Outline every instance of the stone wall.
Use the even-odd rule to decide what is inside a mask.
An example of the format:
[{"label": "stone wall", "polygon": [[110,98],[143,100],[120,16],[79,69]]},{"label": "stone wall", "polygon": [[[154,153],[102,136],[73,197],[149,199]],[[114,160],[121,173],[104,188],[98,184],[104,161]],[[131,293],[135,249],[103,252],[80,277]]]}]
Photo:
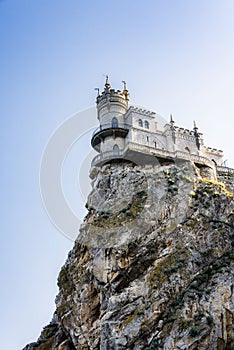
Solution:
[{"label": "stone wall", "polygon": [[230,173],[218,173],[217,176],[218,181],[222,182],[226,187],[227,189],[228,190],[234,193],[234,173],[228,172]]}]

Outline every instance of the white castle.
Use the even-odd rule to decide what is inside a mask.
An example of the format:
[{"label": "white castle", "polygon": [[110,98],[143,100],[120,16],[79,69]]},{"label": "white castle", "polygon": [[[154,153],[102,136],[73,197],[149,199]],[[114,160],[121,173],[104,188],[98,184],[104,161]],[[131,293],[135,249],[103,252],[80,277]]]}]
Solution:
[{"label": "white castle", "polygon": [[234,170],[223,166],[223,151],[204,146],[203,134],[199,132],[195,122],[193,130],[186,129],[176,126],[171,116],[170,121],[160,129],[158,124],[161,117],[154,112],[133,106],[129,106],[129,94],[125,82],[123,81],[124,86],[123,91],[112,89],[107,76],[104,90],[101,94],[98,88],[97,105],[97,115],[100,125],[94,132],[91,141],[92,146],[99,154],[92,160],[92,166],[99,166],[112,162],[118,162],[129,161],[141,165],[158,163],[163,164],[170,162],[187,160],[191,161],[199,168],[205,168],[212,171],[214,177],[217,172],[225,172]]}]

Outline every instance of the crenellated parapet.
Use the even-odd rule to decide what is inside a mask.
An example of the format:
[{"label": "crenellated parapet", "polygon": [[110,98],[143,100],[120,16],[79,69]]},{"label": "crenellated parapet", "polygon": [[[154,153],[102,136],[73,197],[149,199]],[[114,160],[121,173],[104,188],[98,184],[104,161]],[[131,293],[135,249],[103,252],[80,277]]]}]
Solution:
[{"label": "crenellated parapet", "polygon": [[223,156],[223,152],[224,151],[213,148],[204,146],[204,148],[206,152],[206,153],[215,154],[213,155]]},{"label": "crenellated parapet", "polygon": [[130,113],[133,113],[131,112],[138,114],[142,116],[145,116],[155,118],[156,114],[155,112],[148,110],[147,109],[135,106],[130,106],[126,114],[126,118]]},{"label": "crenellated parapet", "polygon": [[109,121],[107,119],[109,115],[109,120],[115,113],[115,117],[123,115],[127,112],[128,108],[129,95],[128,91],[126,87],[126,83],[124,81],[124,87],[123,91],[119,90],[112,89],[107,76],[106,78],[106,82],[103,93],[100,93],[98,88],[98,95],[96,99],[97,108],[98,116],[100,123]]}]

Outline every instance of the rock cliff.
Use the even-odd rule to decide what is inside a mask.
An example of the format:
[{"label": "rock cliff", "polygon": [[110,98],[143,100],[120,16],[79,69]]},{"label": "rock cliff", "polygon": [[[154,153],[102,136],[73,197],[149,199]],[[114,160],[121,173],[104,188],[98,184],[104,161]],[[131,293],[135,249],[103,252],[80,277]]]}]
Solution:
[{"label": "rock cliff", "polygon": [[91,172],[92,190],[87,203],[88,214],[85,219],[78,237],[58,278],[59,293],[56,299],[56,311],[50,325],[45,327],[38,341],[26,346],[24,350],[62,350],[99,349],[103,350],[138,349],[150,350],[157,349],[209,350],[234,349],[234,298],[233,294],[234,256],[234,223],[233,174],[221,174],[218,180],[204,175],[204,171],[187,162],[178,165],[173,164],[143,167],[126,164],[107,165]]}]

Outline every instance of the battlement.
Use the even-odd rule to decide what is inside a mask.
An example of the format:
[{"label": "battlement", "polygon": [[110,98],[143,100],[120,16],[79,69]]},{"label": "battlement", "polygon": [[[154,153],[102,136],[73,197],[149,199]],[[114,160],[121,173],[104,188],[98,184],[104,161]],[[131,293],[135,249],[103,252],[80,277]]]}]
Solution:
[{"label": "battlement", "polygon": [[128,101],[129,99],[124,91],[117,90],[113,89],[111,89],[107,91],[105,90],[100,94],[97,96],[96,101],[97,105],[103,101],[103,99],[106,103],[106,100],[117,99],[127,100]]},{"label": "battlement", "polygon": [[121,91],[122,90],[118,90],[112,89],[108,79],[108,76],[106,76],[106,81],[104,89],[104,90],[101,94],[99,88],[95,89],[98,91],[98,95],[96,99],[97,107],[101,106],[100,105],[100,104],[114,102],[124,103],[124,104],[128,103],[129,99],[129,94],[126,86],[126,82],[124,81],[123,80],[124,85],[124,89]]},{"label": "battlement", "polygon": [[104,90],[101,94],[99,88],[97,88],[98,94],[96,100],[97,107],[98,117],[100,124],[111,122],[111,119],[115,117],[121,117],[121,122],[123,122],[123,115],[127,112],[128,108],[129,95],[126,86],[126,82],[124,82],[124,87],[123,91],[119,90],[112,89],[107,76]]},{"label": "battlement", "polygon": [[223,151],[222,150],[218,150],[214,148],[208,147],[205,146],[205,149],[207,153],[221,155],[222,154],[223,156]]},{"label": "battlement", "polygon": [[148,116],[154,118],[155,118],[156,114],[156,113],[146,109],[144,109],[140,107],[134,106],[130,106],[125,116],[125,118],[132,112],[137,113],[135,114],[140,114],[142,116]]},{"label": "battlement", "polygon": [[175,131],[180,134],[191,135],[192,135],[192,136],[197,134],[197,135],[201,136],[204,134],[200,133],[197,133],[193,130],[186,129],[182,127],[174,126]]}]

